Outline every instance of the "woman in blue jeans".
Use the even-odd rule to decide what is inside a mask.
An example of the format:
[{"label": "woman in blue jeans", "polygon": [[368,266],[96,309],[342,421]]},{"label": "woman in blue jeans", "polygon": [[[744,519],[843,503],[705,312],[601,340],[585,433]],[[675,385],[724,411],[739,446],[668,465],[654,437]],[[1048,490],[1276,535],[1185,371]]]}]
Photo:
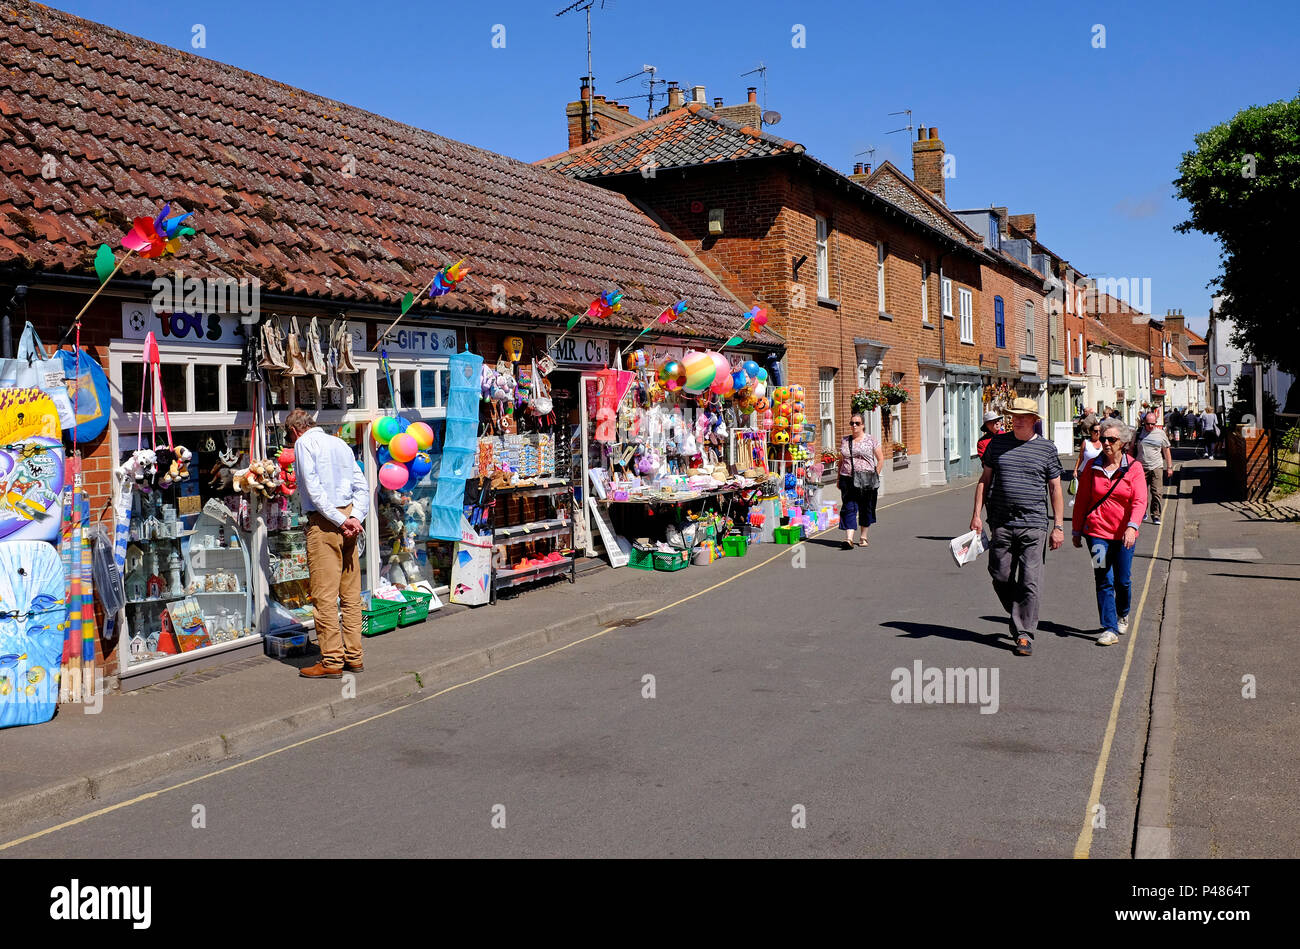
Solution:
[{"label": "woman in blue jeans", "polygon": [[1141,465],[1124,451],[1130,437],[1127,427],[1115,419],[1102,421],[1101,433],[1102,453],[1079,471],[1079,489],[1075,499],[1072,520],[1074,546],[1079,548],[1086,537],[1093,566],[1102,634],[1097,641],[1100,646],[1117,643],[1119,634],[1127,633],[1131,594],[1131,568],[1135,544],[1146,509],[1147,493],[1145,473]]},{"label": "woman in blue jeans", "polygon": [[852,549],[854,545],[854,534],[861,520],[861,538],[859,546],[868,547],[867,528],[876,521],[875,511],[878,487],[858,488],[854,486],[854,479],[862,480],[863,471],[878,473],[883,465],[883,456],[879,443],[866,431],[864,417],[860,412],[853,412],[850,421],[851,434],[842,440],[840,455],[838,484],[842,502],[841,525],[846,531],[845,549]]}]

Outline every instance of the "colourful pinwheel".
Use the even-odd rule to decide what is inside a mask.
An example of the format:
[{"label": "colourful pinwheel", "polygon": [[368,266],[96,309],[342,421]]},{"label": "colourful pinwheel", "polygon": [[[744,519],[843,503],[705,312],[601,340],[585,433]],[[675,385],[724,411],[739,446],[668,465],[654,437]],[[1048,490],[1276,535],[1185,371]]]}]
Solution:
[{"label": "colourful pinwheel", "polygon": [[464,258],[446,267],[438,272],[429,288],[429,298],[435,298],[454,290],[467,274],[468,270],[464,265]]},{"label": "colourful pinwheel", "polygon": [[688,303],[684,300],[680,300],[670,307],[666,307],[658,316],[657,321],[662,324],[667,324],[675,321],[683,315],[688,309]]},{"label": "colourful pinwheel", "polygon": [[143,257],[152,259],[161,257],[167,253],[174,253],[179,249],[182,237],[192,236],[197,233],[193,227],[183,226],[183,221],[194,213],[190,212],[174,217],[169,217],[171,203],[167,203],[162,209],[156,218],[143,217],[135,218],[133,229],[121,238],[121,245],[131,251],[140,253]]},{"label": "colourful pinwheel", "polygon": [[622,290],[608,290],[602,292],[598,298],[592,302],[586,312],[587,316],[605,320],[613,313],[620,309],[623,295]]},{"label": "colourful pinwheel", "polygon": [[748,332],[756,332],[769,321],[766,310],[756,304],[746,315],[745,321],[742,327],[743,331]]}]

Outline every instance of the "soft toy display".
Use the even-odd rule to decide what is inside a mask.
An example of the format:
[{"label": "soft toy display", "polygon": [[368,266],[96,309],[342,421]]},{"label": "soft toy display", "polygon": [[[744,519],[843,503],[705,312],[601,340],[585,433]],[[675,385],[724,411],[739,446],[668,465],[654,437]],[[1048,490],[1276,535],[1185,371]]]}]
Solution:
[{"label": "soft toy display", "polygon": [[182,445],[178,445],[171,448],[159,448],[156,452],[157,463],[156,465],[157,479],[156,488],[165,489],[187,479],[189,475],[189,463],[192,459],[192,453]]}]

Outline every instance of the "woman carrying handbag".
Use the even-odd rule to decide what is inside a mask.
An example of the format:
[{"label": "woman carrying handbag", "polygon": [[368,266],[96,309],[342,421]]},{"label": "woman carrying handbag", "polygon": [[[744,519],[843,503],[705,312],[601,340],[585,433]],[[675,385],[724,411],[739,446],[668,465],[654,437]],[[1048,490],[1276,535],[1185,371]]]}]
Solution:
[{"label": "woman carrying handbag", "polygon": [[876,505],[880,481],[879,471],[884,462],[880,446],[866,430],[863,413],[854,412],[850,417],[851,434],[843,439],[840,459],[838,485],[840,489],[842,501],[841,523],[847,533],[843,549],[852,549],[854,545],[854,533],[861,523],[861,538],[858,545],[868,547],[867,530],[876,520]]}]

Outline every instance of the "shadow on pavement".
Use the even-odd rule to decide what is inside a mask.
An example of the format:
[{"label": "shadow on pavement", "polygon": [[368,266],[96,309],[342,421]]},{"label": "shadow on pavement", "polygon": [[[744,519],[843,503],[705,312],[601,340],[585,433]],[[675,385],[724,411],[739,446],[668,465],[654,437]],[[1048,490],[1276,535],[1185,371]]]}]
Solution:
[{"label": "shadow on pavement", "polygon": [[[1281,581],[1300,582],[1300,578],[1294,577],[1283,577],[1260,575],[1229,573],[1212,573],[1211,576],[1234,577]],[[1185,560],[1190,558],[1181,558]]]},{"label": "shadow on pavement", "polygon": [[842,537],[838,539],[822,538],[813,538],[805,540],[804,543],[815,544],[829,547],[837,549],[846,549],[843,545],[844,541]]},{"label": "shadow on pavement", "polygon": [[1014,645],[1005,639],[1006,634],[1000,633],[982,634],[967,630],[942,625],[901,621],[893,621],[880,624],[884,628],[898,629],[914,639],[929,636],[937,636],[954,640],[972,642],[1008,651],[1014,651]]}]

